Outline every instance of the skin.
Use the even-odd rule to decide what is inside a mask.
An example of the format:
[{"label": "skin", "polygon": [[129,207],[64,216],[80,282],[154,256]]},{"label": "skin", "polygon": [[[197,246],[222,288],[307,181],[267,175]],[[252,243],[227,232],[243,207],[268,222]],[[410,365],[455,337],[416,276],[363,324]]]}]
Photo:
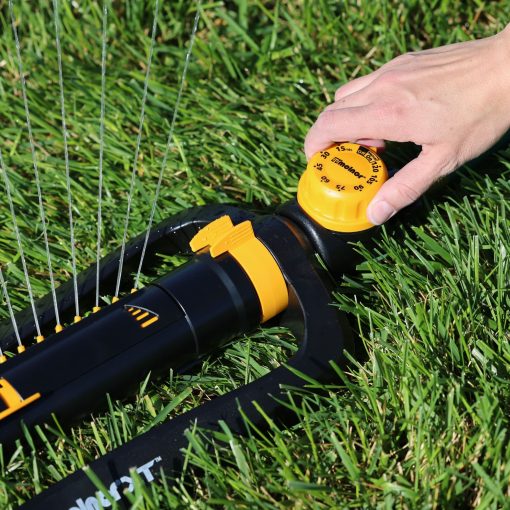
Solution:
[{"label": "skin", "polygon": [[367,216],[373,224],[382,224],[404,207],[415,201],[436,181],[492,147],[510,127],[510,23],[503,31],[489,38],[454,44],[399,56],[368,75],[356,79],[340,87],[335,93],[335,102],[325,108],[307,134],[305,141],[305,152],[308,159],[317,151],[325,149],[335,142],[350,141],[384,147],[384,141],[413,142],[421,147],[420,154],[383,185],[368,207]]}]

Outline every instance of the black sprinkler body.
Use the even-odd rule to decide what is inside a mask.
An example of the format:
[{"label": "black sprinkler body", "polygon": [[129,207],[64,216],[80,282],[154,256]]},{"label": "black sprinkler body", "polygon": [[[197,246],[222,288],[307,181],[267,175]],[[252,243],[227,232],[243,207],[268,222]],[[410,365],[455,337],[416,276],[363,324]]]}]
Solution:
[{"label": "black sprinkler body", "polygon": [[[107,508],[114,502],[122,503],[122,489],[133,490],[128,471],[134,467],[146,483],[153,483],[163,471],[166,477],[178,474],[183,462],[181,450],[187,443],[184,432],[192,424],[214,430],[222,419],[234,433],[246,433],[246,420],[262,428],[266,422],[259,409],[276,420],[287,418],[285,387],[304,387],[307,378],[326,382],[333,374],[332,362],[342,369],[347,365],[346,351],[353,353],[355,348],[346,316],[330,304],[334,280],[353,269],[357,260],[352,242],[369,242],[376,230],[365,218],[366,205],[387,176],[385,165],[373,151],[355,144],[340,144],[313,156],[299,184],[298,199],[282,206],[275,214],[258,216],[234,207],[210,206],[192,209],[164,221],[150,232],[148,248],[149,259],[158,253],[191,255],[190,260],[178,269],[55,334],[0,365],[0,395],[7,409],[0,413],[0,442],[8,453],[25,426],[32,431],[35,425],[51,421],[52,413],[65,425],[103,405],[107,393],[119,398],[131,392],[149,371],[156,373],[169,368],[179,370],[267,321],[289,327],[298,341],[299,349],[285,364],[253,382],[156,427],[93,462],[90,467],[107,489],[99,492],[84,472],[80,470],[26,503],[23,508],[64,510]],[[112,290],[118,266],[117,252],[102,260],[100,274],[103,293]],[[95,267],[79,276],[80,302],[92,304],[95,287]],[[37,302],[41,329],[46,335],[56,323],[49,296]],[[64,285],[58,291],[59,310],[63,321],[73,319],[72,286]],[[17,315],[20,334],[28,345],[36,333],[33,319],[28,310]],[[126,247],[124,275],[139,261],[143,238],[139,237]],[[7,324],[0,331],[2,349],[14,347],[15,334]],[[329,271],[318,262],[318,255]]]}]

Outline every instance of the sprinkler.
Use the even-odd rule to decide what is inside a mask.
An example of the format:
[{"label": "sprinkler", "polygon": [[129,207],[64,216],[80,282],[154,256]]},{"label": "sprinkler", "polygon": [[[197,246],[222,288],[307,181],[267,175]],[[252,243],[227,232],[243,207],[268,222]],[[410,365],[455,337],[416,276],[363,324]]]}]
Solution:
[{"label": "sprinkler", "polygon": [[[23,350],[0,364],[0,397],[5,406],[0,415],[0,442],[8,452],[22,433],[50,420],[53,413],[61,424],[68,425],[100,406],[107,392],[117,399],[128,394],[150,371],[154,374],[170,369],[180,370],[267,322],[289,327],[299,343],[298,351],[283,365],[255,381],[158,426],[93,462],[90,467],[104,486],[99,490],[82,469],[25,503],[23,509],[94,509],[123,503],[122,490],[132,491],[134,484],[129,470],[134,468],[144,483],[156,483],[161,476],[176,476],[182,466],[187,430],[193,424],[214,431],[221,419],[233,433],[245,434],[247,422],[263,428],[265,414],[276,420],[288,420],[286,387],[304,387],[310,379],[326,382],[334,377],[333,362],[341,369],[347,367],[346,351],[354,354],[356,350],[346,316],[331,304],[335,280],[354,269],[357,260],[352,243],[370,241],[377,230],[366,217],[366,206],[389,175],[385,165],[375,149],[352,143],[339,143],[312,156],[299,182],[297,198],[281,206],[274,214],[256,215],[231,206],[208,206],[190,209],[152,228],[145,244],[143,235],[126,245],[123,260],[126,272],[137,263],[145,247],[148,266],[156,261],[155,253],[190,255],[189,262],[135,292],[126,292],[103,309],[94,308],[96,266],[78,276],[79,303],[96,310],[72,324],[74,305],[72,282],[57,289],[58,310],[63,323],[72,322],[60,332],[51,334],[55,318],[51,295],[36,302],[39,327],[45,340],[34,342],[38,330],[29,309],[15,316]],[[120,255],[116,251],[101,261],[99,275],[103,292],[114,291]],[[15,331],[5,325],[0,335],[3,350],[16,346]]]}]

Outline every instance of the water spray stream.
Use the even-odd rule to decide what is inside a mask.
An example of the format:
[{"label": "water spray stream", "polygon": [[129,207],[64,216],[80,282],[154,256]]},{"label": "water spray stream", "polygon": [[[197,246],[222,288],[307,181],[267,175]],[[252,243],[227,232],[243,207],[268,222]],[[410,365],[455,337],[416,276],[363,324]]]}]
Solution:
[{"label": "water spray stream", "polygon": [[159,174],[156,188],[153,199],[146,233],[138,267],[135,279],[134,288],[137,289],[139,285],[139,281],[142,269],[150,232],[153,222],[158,200],[164,172],[166,168],[168,157],[170,150],[173,145],[173,136],[177,117],[184,87],[196,33],[200,16],[200,2],[197,2],[197,9],[185,59],[176,101],[174,106],[172,119],[167,139],[166,147]]},{"label": "water spray stream", "polygon": [[54,19],[56,44],[58,59],[59,79],[60,99],[62,123],[62,129],[64,145],[65,168],[66,178],[66,184],[68,203],[68,209],[70,236],[72,273],[74,291],[75,309],[75,321],[80,320],[80,314],[77,279],[76,254],[75,237],[73,219],[73,204],[71,186],[71,181],[69,163],[68,138],[68,133],[66,123],[66,117],[64,91],[63,71],[62,60],[62,53],[60,39],[60,23],[58,11],[58,0],[53,0]]},{"label": "water spray stream", "polygon": [[42,227],[49,276],[56,321],[55,329],[58,333],[62,328],[60,321],[55,289],[55,284],[52,266],[47,230],[47,223],[44,208],[35,145],[32,129],[27,94],[27,89],[22,62],[20,44],[13,8],[13,2],[10,0],[8,3],[12,29],[15,41],[17,59],[19,75],[21,86],[26,119],[26,123],[33,165],[35,182],[37,190],[39,210]]},{"label": "water spray stream", "polygon": [[159,0],[156,0],[154,12],[150,48],[147,63],[142,101],[137,138],[132,171],[125,218],[123,235],[119,262],[119,266],[115,291],[114,300],[117,300],[120,289],[125,251],[127,238],[129,221],[136,174],[138,166],[138,160],[145,115],[145,110],[151,66],[155,43],[159,5]]}]

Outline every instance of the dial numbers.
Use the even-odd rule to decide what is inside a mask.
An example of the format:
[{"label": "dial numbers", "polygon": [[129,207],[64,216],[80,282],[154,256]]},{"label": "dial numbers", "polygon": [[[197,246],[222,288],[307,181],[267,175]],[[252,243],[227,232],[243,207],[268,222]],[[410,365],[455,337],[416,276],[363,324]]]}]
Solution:
[{"label": "dial numbers", "polygon": [[297,199],[300,206],[312,219],[325,228],[339,232],[356,232],[373,227],[366,215],[368,205],[381,186],[387,178],[387,171],[383,162],[375,151],[355,143],[341,143],[313,155],[308,162],[307,168],[301,177],[298,187]]},{"label": "dial numbers", "polygon": [[334,192],[343,193],[348,192],[362,192],[368,188],[373,187],[378,187],[381,172],[384,168],[383,164],[379,157],[368,149],[360,145],[346,143],[337,145],[314,156],[316,160],[313,164],[313,168],[316,172],[322,184],[325,185]]}]

